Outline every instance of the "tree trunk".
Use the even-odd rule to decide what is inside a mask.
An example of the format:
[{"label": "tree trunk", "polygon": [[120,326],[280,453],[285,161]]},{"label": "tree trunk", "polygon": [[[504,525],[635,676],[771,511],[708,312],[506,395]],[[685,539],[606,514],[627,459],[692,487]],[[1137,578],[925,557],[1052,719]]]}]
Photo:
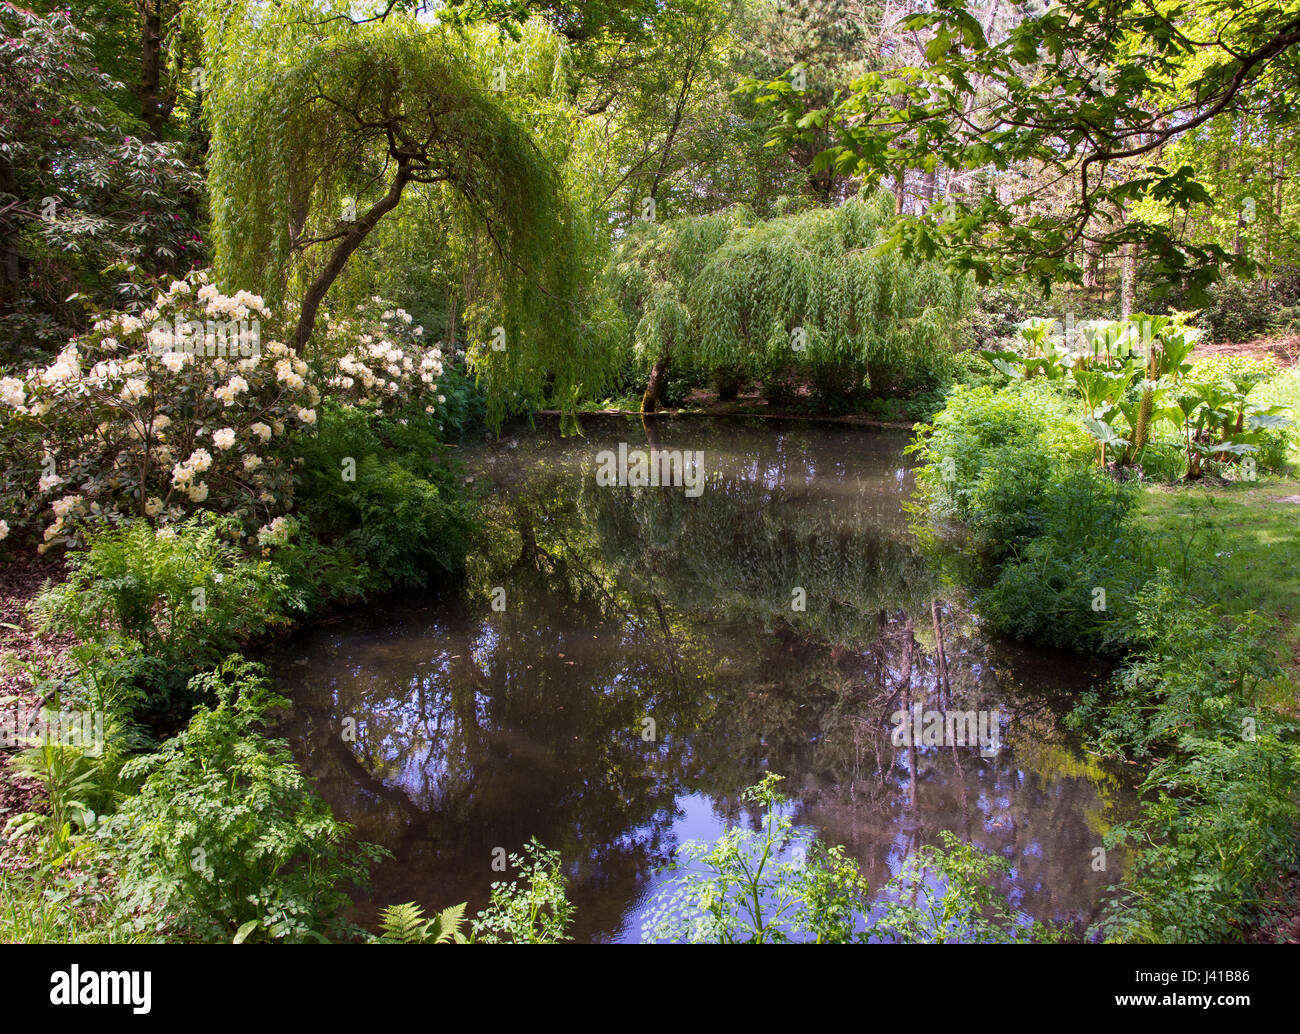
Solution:
[{"label": "tree trunk", "polygon": [[328,291],[350,257],[382,217],[397,206],[405,186],[410,180],[410,167],[404,163],[399,163],[398,170],[387,194],[355,222],[339,242],[324,268],[311,283],[304,296],[299,320],[291,344],[301,356],[312,333],[319,308]]},{"label": "tree trunk", "polygon": [[138,95],[142,113],[142,119],[147,127],[151,140],[157,141],[161,136],[164,122],[169,111],[165,112],[161,90],[162,51],[163,45],[161,0],[146,0],[142,7],[142,53],[141,78]]},{"label": "tree trunk", "polygon": [[933,203],[936,186],[936,170],[932,169],[926,173],[923,180],[922,191],[923,211],[928,212]]},{"label": "tree trunk", "polygon": [[[903,632],[906,640],[901,681],[903,692],[903,708],[906,713],[906,721],[911,723],[913,719],[911,708],[911,692],[913,663],[914,631],[913,619],[909,617],[905,620]],[[908,764],[910,780],[910,802],[912,809],[918,805],[918,775],[917,770],[918,760],[914,734],[908,736]]]},{"label": "tree trunk", "polygon": [[1089,241],[1084,241],[1084,248],[1085,259],[1084,264],[1084,288],[1095,288],[1099,285],[1097,245]]},{"label": "tree trunk", "polygon": [[668,373],[668,356],[660,356],[653,365],[649,380],[642,399],[641,412],[646,413],[655,412],[666,390]]},{"label": "tree trunk", "polygon": [[1132,314],[1135,294],[1136,254],[1136,245],[1130,242],[1124,246],[1121,291],[1121,317],[1127,320]]}]

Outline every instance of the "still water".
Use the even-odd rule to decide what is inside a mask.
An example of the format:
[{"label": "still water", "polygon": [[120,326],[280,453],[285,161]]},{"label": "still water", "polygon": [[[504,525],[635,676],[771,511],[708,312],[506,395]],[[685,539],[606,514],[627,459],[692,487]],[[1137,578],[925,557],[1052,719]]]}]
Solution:
[{"label": "still water", "polygon": [[[376,869],[371,897],[357,901],[357,919],[369,922],[382,905],[414,900],[430,911],[468,899],[471,913],[486,905],[495,848],[515,852],[532,836],[562,853],[577,914],[572,933],[579,942],[638,941],[649,901],[671,876],[660,873],[686,839],[712,840],[735,822],[756,828],[758,817],[738,796],[767,770],[781,773],[795,824],[850,851],[875,889],[885,885],[907,855],[945,830],[1008,859],[1013,870],[1001,887],[1026,917],[1088,925],[1117,870],[1095,871],[1094,852],[1107,828],[1131,814],[1133,777],[1082,751],[1061,726],[1070,699],[1102,674],[1077,657],[1032,652],[984,634],[942,566],[910,534],[905,506],[913,492],[903,433],[815,423],[693,418],[610,418],[584,420],[583,436],[561,437],[555,425],[525,426],[457,451],[472,489],[482,498],[484,532],[459,590],[406,594],[294,636],[269,658],[281,689],[296,702],[287,731],[297,757],[339,817],[395,855]],[[695,486],[624,487],[598,474],[622,443],[630,454],[651,449],[695,451],[703,480]],[[997,724],[992,750],[975,743],[895,743],[896,714],[905,710],[982,713]]]}]

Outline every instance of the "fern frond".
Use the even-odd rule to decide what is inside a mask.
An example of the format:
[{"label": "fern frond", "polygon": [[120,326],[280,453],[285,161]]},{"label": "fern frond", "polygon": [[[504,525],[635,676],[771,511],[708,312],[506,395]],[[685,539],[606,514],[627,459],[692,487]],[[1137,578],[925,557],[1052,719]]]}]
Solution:
[{"label": "fern frond", "polygon": [[413,902],[388,906],[381,912],[380,919],[381,936],[385,940],[400,943],[419,943],[424,940],[425,931],[430,924],[423,919],[423,908]]},{"label": "fern frond", "polygon": [[466,939],[459,929],[464,923],[464,915],[468,902],[463,902],[458,905],[450,907],[442,911],[430,922],[426,937],[434,943],[466,943]]}]

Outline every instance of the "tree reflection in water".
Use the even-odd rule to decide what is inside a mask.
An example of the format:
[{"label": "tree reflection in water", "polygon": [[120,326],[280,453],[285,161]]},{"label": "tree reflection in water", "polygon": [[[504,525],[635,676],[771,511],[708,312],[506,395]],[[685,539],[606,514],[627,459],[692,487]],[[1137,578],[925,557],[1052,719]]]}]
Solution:
[{"label": "tree reflection in water", "polygon": [[[832,425],[661,418],[648,426],[620,419],[590,421],[581,439],[528,430],[471,451],[467,461],[482,492],[484,535],[456,594],[393,600],[297,637],[273,657],[280,682],[297,703],[289,731],[297,753],[338,815],[397,855],[377,871],[374,901],[359,904],[362,919],[384,904],[414,899],[430,909],[469,898],[473,909],[486,901],[493,848],[515,849],[533,835],[561,852],[569,867],[579,940],[636,939],[642,902],[682,839],[716,837],[728,822],[758,822],[738,805],[738,793],[768,769],[785,774],[798,822],[849,848],[875,888],[885,884],[907,853],[946,830],[1012,859],[1011,898],[1036,919],[1087,919],[1116,872],[1093,872],[1091,850],[1132,805],[1129,787],[1066,738],[1058,721],[1062,699],[1090,684],[1080,659],[1043,656],[986,639],[934,559],[909,533],[904,505],[910,491],[901,435]],[[594,456],[622,440],[634,447],[702,450],[709,481],[697,499],[676,488],[597,488]],[[997,710],[1007,717],[996,756],[982,758],[976,746],[894,746],[890,714],[908,705],[924,709]],[[495,588],[505,589],[505,610],[491,608]]]}]

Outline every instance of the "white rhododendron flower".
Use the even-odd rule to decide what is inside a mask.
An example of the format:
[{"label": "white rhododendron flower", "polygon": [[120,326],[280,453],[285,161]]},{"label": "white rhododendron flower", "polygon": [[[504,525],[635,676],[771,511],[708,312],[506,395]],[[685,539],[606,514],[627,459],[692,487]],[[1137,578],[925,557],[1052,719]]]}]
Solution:
[{"label": "white rhododendron flower", "polygon": [[52,503],[52,508],[57,518],[61,521],[74,509],[77,508],[81,501],[79,497],[75,495],[68,495],[57,500]]},{"label": "white rhododendron flower", "polygon": [[281,516],[271,521],[269,525],[265,525],[259,529],[257,536],[259,542],[263,545],[281,545],[288,542],[295,528],[295,523],[285,517]]},{"label": "white rhododendron flower", "polygon": [[21,406],[25,400],[25,386],[23,381],[18,378],[10,377],[0,378],[0,398],[8,405],[12,407]]},{"label": "white rhododendron flower", "polygon": [[231,448],[235,443],[235,433],[233,428],[226,427],[214,432],[213,437],[214,444],[218,449],[227,450]]},{"label": "white rhododendron flower", "polygon": [[270,427],[264,423],[260,422],[256,422],[250,426],[249,430],[263,442],[269,441],[272,435],[272,431]]},{"label": "white rhododendron flower", "polygon": [[190,486],[187,491],[189,497],[192,502],[199,503],[203,502],[208,496],[209,490],[206,482],[199,482],[198,484]]}]

